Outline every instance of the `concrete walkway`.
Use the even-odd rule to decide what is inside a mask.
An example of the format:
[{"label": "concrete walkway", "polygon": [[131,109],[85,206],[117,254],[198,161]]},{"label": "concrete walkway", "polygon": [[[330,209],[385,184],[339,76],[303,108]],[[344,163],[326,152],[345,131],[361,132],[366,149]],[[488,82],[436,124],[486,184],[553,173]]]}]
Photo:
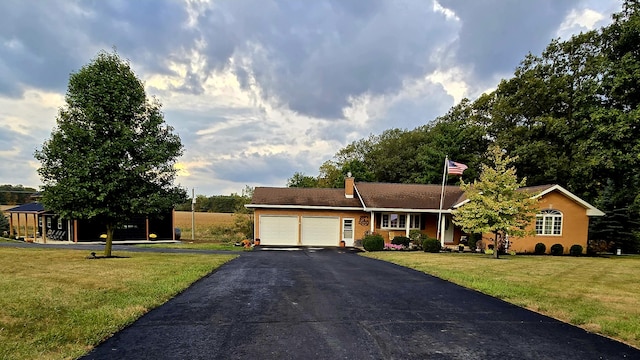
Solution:
[{"label": "concrete walkway", "polygon": [[181,294],[143,317],[96,348],[84,359],[640,359],[640,350],[442,280],[396,265],[359,256],[347,250],[334,249],[324,250],[301,249],[292,251],[255,251],[244,254],[198,282]]}]

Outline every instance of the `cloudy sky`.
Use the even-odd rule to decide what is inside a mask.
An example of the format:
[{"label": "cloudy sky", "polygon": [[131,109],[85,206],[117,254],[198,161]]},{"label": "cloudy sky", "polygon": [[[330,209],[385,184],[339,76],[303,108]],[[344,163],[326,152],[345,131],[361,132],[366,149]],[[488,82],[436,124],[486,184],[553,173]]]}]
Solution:
[{"label": "cloudy sky", "polygon": [[32,155],[51,134],[59,107],[63,106],[69,75],[92,60],[99,51],[116,48],[121,57],[129,60],[138,77],[144,81],[148,93],[162,102],[166,122],[175,128],[185,146],[185,155],[180,159],[178,184],[204,195],[239,193],[246,186],[284,186],[295,171],[315,176],[320,165],[348,143],[389,128],[416,128],[443,114],[464,97],[473,99],[483,92],[492,90],[501,78],[508,78],[528,51],[538,55],[551,40],[606,25],[622,5],[618,0],[290,0],[139,0],[133,1],[7,0],[0,3],[0,183],[37,187],[42,184],[36,171],[39,165]]}]

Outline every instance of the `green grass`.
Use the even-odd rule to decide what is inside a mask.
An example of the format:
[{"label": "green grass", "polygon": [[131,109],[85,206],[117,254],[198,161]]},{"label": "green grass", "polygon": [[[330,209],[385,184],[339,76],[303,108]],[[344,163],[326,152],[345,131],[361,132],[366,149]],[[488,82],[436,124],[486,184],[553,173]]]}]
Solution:
[{"label": "green grass", "polygon": [[77,358],[108,337],[152,309],[162,304],[202,277],[235,257],[235,255],[138,253],[114,252],[119,258],[86,259],[87,251],[13,248],[0,248],[0,333],[0,359],[52,359]]},{"label": "green grass", "polygon": [[421,252],[376,252],[362,254],[368,257],[384,260],[421,271],[504,300],[509,302],[581,327],[587,330],[615,338],[640,349],[640,256],[604,257],[505,256],[497,261],[488,255],[448,253],[432,254]]},{"label": "green grass", "polygon": [[181,243],[170,243],[150,244],[146,244],[136,245],[137,247],[152,248],[159,248],[182,249],[205,250],[241,251],[248,250],[240,246],[236,246],[233,244],[226,243],[208,242],[183,242]]}]

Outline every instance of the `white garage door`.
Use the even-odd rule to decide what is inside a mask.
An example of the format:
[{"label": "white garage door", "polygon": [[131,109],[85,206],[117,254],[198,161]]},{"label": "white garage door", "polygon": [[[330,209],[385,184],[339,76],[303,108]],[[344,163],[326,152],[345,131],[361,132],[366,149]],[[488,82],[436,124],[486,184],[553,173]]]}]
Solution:
[{"label": "white garage door", "polygon": [[298,216],[284,216],[262,215],[260,217],[260,235],[261,245],[298,245]]},{"label": "white garage door", "polygon": [[302,245],[313,246],[339,246],[340,228],[340,222],[339,217],[302,217]]}]

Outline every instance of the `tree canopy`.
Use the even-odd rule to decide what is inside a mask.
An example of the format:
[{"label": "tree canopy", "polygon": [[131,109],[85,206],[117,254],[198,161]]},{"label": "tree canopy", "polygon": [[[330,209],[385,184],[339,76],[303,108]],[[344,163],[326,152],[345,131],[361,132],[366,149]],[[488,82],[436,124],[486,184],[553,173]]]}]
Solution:
[{"label": "tree canopy", "polygon": [[519,176],[528,178],[528,185],[559,184],[604,211],[608,216],[592,220],[590,239],[607,241],[620,247],[626,252],[640,252],[640,177],[640,30],[640,0],[625,0],[621,12],[613,15],[613,22],[607,27],[577,35],[565,40],[553,39],[541,54],[528,54],[516,69],[512,77],[501,81],[495,90],[472,101],[466,99],[451,108],[448,113],[412,130],[394,129],[356,141],[339,150],[333,158],[321,165],[318,178],[318,186],[340,187],[347,168],[358,181],[413,183],[438,183],[442,175],[442,162],[446,155],[469,166],[464,177],[469,180],[478,179],[486,151],[491,144],[498,144],[516,159],[513,164]]},{"label": "tree canopy", "polygon": [[99,219],[105,224],[107,236],[105,256],[111,256],[111,245],[115,227],[135,215],[156,216],[184,200],[186,192],[173,184],[176,174],[174,165],[183,150],[181,140],[165,122],[160,103],[154,99],[148,99],[142,82],[136,77],[128,62],[121,60],[117,53],[100,52],[92,61],[70,76],[65,106],[60,109],[51,136],[34,155],[42,163],[38,171],[44,183],[42,201],[47,208],[68,219]]}]

